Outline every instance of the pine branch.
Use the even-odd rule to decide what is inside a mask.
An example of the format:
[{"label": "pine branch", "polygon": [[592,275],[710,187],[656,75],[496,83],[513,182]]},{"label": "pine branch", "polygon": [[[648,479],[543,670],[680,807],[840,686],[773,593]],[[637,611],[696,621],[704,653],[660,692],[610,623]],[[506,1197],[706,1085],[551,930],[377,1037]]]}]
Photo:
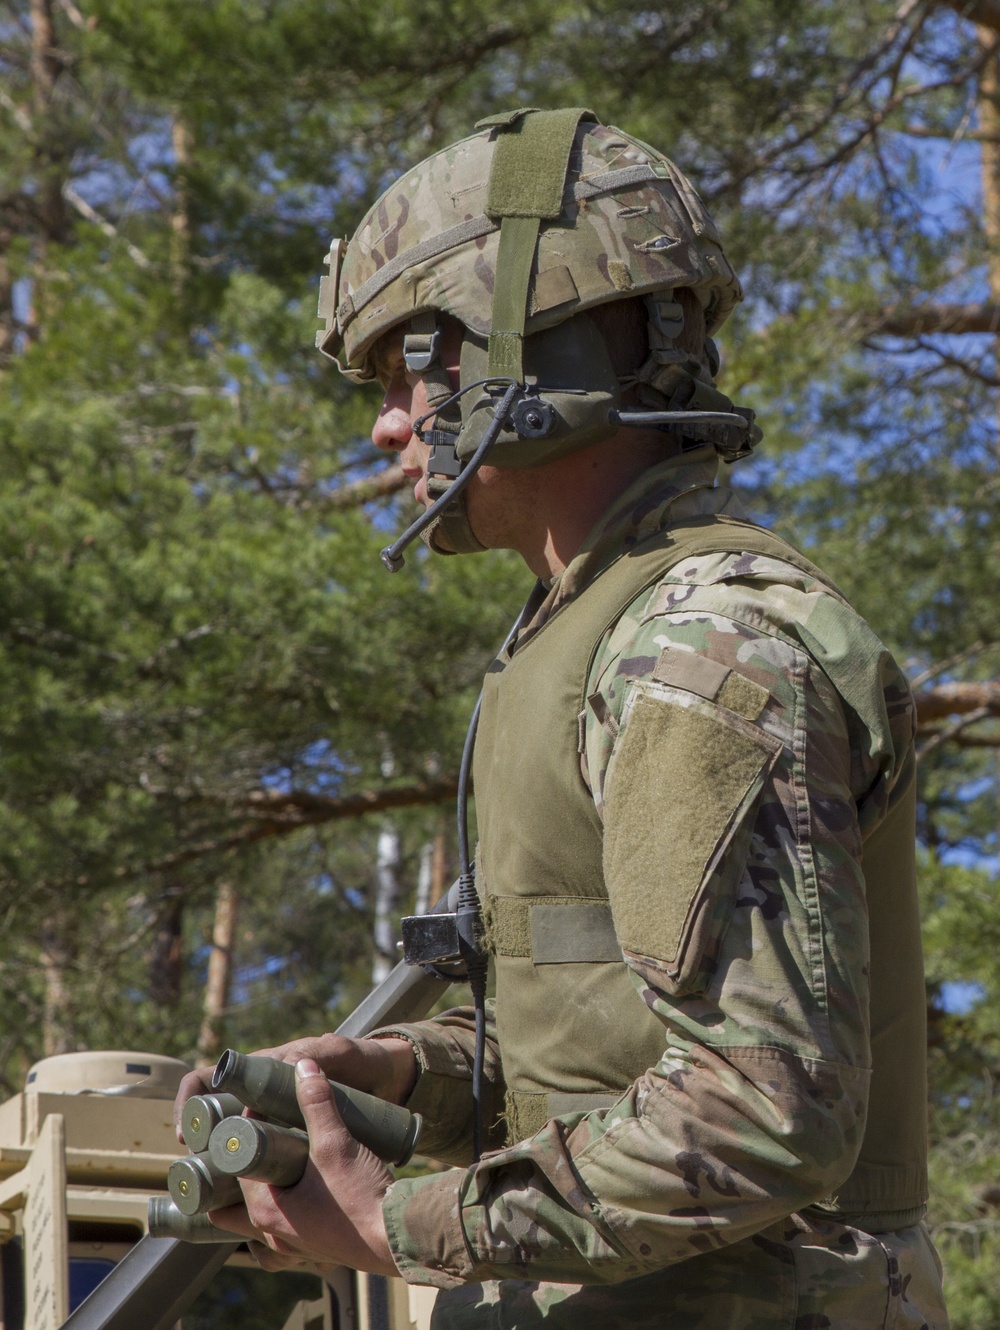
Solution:
[{"label": "pine branch", "polygon": [[306,825],[357,817],[403,807],[440,802],[455,795],[457,788],[457,778],[450,776],[400,787],[361,791],[349,796],[329,796],[302,789],[283,791],[264,788],[251,792],[239,806],[269,822],[290,822],[296,825]]},{"label": "pine branch", "polygon": [[72,0],[59,0],[60,7],[74,25],[79,29],[85,31],[92,30],[96,23],[95,18],[87,19]]},{"label": "pine branch", "polygon": [[16,103],[4,89],[0,88],[0,106],[4,107],[11,115],[20,129],[26,134],[30,134],[33,127],[31,117],[24,108]]},{"label": "pine branch", "polygon": [[939,0],[944,6],[953,10],[963,18],[967,20],[1000,33],[1000,0]]},{"label": "pine branch", "polygon": [[73,186],[67,183],[62,190],[63,197],[87,220],[98,227],[109,238],[121,241],[129,255],[140,268],[148,271],[152,266],[151,261],[140,249],[127,239],[121,236],[117,228],[92,207],[76,190]]},{"label": "pine branch", "polygon": [[[942,743],[946,737],[948,744],[958,748],[971,749],[1000,749],[1000,731],[994,731],[986,733],[969,734],[962,732],[958,732],[952,727],[946,727],[933,728],[926,731],[921,730],[921,734],[925,734],[930,739],[935,739],[938,735],[942,735]],[[950,732],[945,734],[945,728]]]},{"label": "pine branch", "polygon": [[1000,646],[1000,642],[980,640],[942,660],[937,661],[910,679],[911,689],[915,692],[931,681],[984,653],[995,649]]},{"label": "pine branch", "polygon": [[[114,870],[113,876],[120,881],[171,871],[182,865],[207,857],[241,850],[261,841],[289,834],[305,827],[352,819],[395,809],[438,804],[455,798],[458,786],[457,776],[448,776],[405,786],[362,791],[348,796],[324,796],[307,790],[279,791],[263,789],[252,792],[246,799],[229,805],[235,810],[242,808],[250,820],[230,835],[211,838],[186,846],[154,862],[122,865]],[[73,881],[78,888],[94,885],[91,875],[81,875]]]},{"label": "pine branch", "polygon": [[960,304],[941,303],[922,306],[893,306],[879,312],[866,330],[867,335],[881,334],[898,337],[917,337],[927,334],[968,334],[972,333],[997,334],[1000,329],[1000,302],[985,301],[980,303]]},{"label": "pine branch", "polygon": [[937,129],[931,126],[914,123],[909,123],[903,127],[902,132],[909,136],[945,141],[953,143],[960,140],[994,143],[999,141],[997,135],[967,128],[960,126],[958,130]]},{"label": "pine branch", "polygon": [[916,757],[918,762],[942,745],[959,736],[967,729],[981,720],[985,719],[994,714],[990,706],[986,705],[974,709],[964,716],[960,716],[949,725],[937,731],[922,745],[917,748]]},{"label": "pine branch", "polygon": [[943,348],[925,340],[923,337],[917,339],[917,348],[934,356],[944,365],[958,370],[967,377],[990,388],[1000,388],[1000,379],[994,374],[987,374],[977,366],[959,356],[952,355]]},{"label": "pine branch", "polygon": [[312,507],[337,511],[355,508],[377,498],[385,497],[397,492],[407,484],[407,479],[400,465],[392,465],[372,477],[348,483],[332,491],[321,500],[313,500]]},{"label": "pine branch", "polygon": [[1000,681],[962,682],[940,684],[916,694],[918,727],[922,728],[932,722],[952,716],[967,716],[981,711],[984,716],[1000,716]]}]

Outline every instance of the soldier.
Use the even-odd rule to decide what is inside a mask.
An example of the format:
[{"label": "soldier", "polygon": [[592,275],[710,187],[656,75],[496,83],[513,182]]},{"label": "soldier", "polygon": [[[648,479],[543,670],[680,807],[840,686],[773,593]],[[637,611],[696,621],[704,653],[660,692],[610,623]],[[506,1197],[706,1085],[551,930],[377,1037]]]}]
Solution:
[{"label": "soldier", "polygon": [[[783,541],[751,522],[716,473],[759,438],[752,416],[713,386],[719,360],[711,337],[742,295],[704,206],[677,167],[649,146],[576,110],[501,114],[407,173],[372,208],[344,253],[334,244],[321,346],[352,380],[380,379],[386,395],[372,438],[399,458],[421,504],[436,504],[426,540],[440,554],[512,547],[541,579],[516,634],[488,671],[474,765],[480,842],[476,870],[498,990],[486,1050],[488,1152],[473,1162],[470,1089],[474,1023],[464,1009],[355,1042],[326,1036],[271,1051],[297,1064],[313,1159],[302,1184],[282,1191],[245,1183],[246,1208],[217,1213],[216,1222],[252,1238],[262,1264],[341,1263],[440,1287],[438,1327],[818,1327],[946,1327],[938,1262],[922,1222],[926,1195],[924,997],[915,888],[913,706],[905,680],[886,650],[824,574]],[[398,1182],[340,1126],[320,1070],[424,1114],[423,1150],[453,1167]]]}]

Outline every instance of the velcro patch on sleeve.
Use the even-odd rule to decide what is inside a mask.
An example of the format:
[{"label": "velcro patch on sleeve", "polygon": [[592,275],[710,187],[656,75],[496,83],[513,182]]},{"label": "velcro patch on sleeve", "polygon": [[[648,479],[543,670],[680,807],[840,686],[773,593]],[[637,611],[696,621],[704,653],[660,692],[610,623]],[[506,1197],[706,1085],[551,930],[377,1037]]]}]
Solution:
[{"label": "velcro patch on sleeve", "polygon": [[661,653],[653,672],[653,678],[669,686],[681,688],[709,701],[714,701],[753,722],[761,713],[769,698],[767,689],[709,657],[667,646]]},{"label": "velcro patch on sleeve", "polygon": [[752,826],[751,814],[781,743],[767,734],[699,707],[675,704],[657,697],[642,694],[637,700],[609,767],[606,791],[604,867],[617,935],[624,950],[660,961],[680,986],[700,971],[704,949],[718,941],[728,921]]},{"label": "velcro patch on sleeve", "polygon": [[654,679],[667,685],[682,688],[708,700],[715,700],[721,688],[731,672],[728,667],[710,658],[667,646],[661,653],[653,672]]},{"label": "velcro patch on sleeve", "polygon": [[769,698],[768,690],[741,674],[730,671],[716,698],[719,704],[751,721],[755,721],[763,710]]}]

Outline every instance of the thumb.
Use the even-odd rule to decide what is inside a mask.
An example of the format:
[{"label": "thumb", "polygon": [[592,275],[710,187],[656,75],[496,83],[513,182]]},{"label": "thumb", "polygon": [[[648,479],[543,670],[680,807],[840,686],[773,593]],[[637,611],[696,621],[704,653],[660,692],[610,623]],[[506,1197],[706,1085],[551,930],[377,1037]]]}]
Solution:
[{"label": "thumb", "polygon": [[303,1058],[296,1063],[295,1071],[297,1100],[301,1108],[312,1152],[322,1142],[327,1142],[339,1135],[348,1136],[337,1108],[329,1081],[313,1059]]}]

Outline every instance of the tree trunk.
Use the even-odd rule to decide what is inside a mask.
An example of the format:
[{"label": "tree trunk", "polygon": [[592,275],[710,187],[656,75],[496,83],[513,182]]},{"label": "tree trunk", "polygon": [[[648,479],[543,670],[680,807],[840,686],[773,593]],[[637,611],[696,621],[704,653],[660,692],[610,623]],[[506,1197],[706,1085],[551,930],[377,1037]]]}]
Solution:
[{"label": "tree trunk", "polygon": [[13,280],[6,254],[13,237],[9,229],[3,227],[0,231],[0,371],[13,351],[14,335],[13,287]]},{"label": "tree trunk", "polygon": [[72,1004],[67,981],[68,973],[76,958],[76,945],[75,930],[69,915],[63,911],[55,911],[42,931],[40,959],[44,982],[43,1027],[43,1054],[47,1057],[74,1051],[75,1045],[71,1020]]},{"label": "tree trunk", "polygon": [[449,883],[449,861],[447,837],[443,828],[438,830],[433,843],[433,860],[431,890],[429,904],[430,909],[437,904]]},{"label": "tree trunk", "polygon": [[171,219],[171,262],[175,294],[180,298],[183,294],[187,281],[190,252],[191,228],[191,204],[190,173],[193,150],[193,136],[187,123],[176,110],[172,119],[171,138],[175,164],[175,180],[174,203]]},{"label": "tree trunk", "polygon": [[65,243],[69,235],[67,206],[62,193],[66,168],[65,146],[53,121],[52,106],[55,86],[62,69],[62,63],[58,55],[52,0],[30,0],[31,33],[31,69],[36,168],[37,172],[37,204],[43,239],[48,242]]},{"label": "tree trunk", "polygon": [[[985,58],[979,77],[977,96],[978,119],[981,136],[981,184],[983,204],[983,223],[987,246],[987,259],[990,294],[994,303],[1000,300],[1000,53],[1000,39],[992,28],[977,26],[977,40]],[[998,372],[1000,376],[1000,334],[995,338],[995,355]],[[1000,456],[1000,418],[998,418],[997,451]],[[995,323],[993,331],[1000,333]]]},{"label": "tree trunk", "polygon": [[211,952],[209,961],[203,1008],[203,1018],[197,1043],[197,1066],[212,1065],[219,1059],[223,1044],[225,1014],[228,1007],[232,980],[234,946],[239,900],[236,889],[230,882],[220,883],[217,893]]},{"label": "tree trunk", "polygon": [[395,944],[396,940],[392,917],[399,900],[400,893],[397,872],[400,860],[400,845],[398,832],[387,822],[378,836],[375,874],[374,933],[374,954],[372,972],[373,985],[382,982],[398,960]]},{"label": "tree trunk", "polygon": [[33,167],[32,229],[35,236],[32,255],[34,274],[31,281],[31,300],[22,328],[25,336],[33,340],[39,336],[46,319],[44,276],[49,264],[50,246],[68,243],[71,237],[67,204],[63,194],[71,148],[56,121],[53,111],[55,85],[63,67],[58,52],[52,0],[30,0],[32,112],[27,128],[32,145]]},{"label": "tree trunk", "polygon": [[149,955],[149,992],[151,1001],[159,1008],[176,1009],[181,995],[183,968],[182,934],[184,911],[184,899],[177,889],[169,889],[157,900],[152,944]]},{"label": "tree trunk", "polygon": [[434,854],[434,840],[428,840],[421,846],[417,880],[417,888],[414,909],[414,913],[419,915],[429,912],[433,878]]}]

